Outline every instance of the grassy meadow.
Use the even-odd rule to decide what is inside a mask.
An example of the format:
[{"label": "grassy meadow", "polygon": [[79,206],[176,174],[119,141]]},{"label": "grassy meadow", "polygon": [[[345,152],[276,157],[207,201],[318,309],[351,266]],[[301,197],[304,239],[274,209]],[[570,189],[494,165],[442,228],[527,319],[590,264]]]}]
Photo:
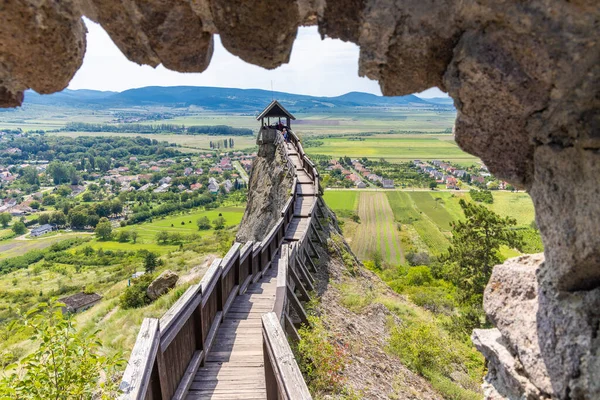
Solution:
[{"label": "grassy meadow", "polygon": [[415,135],[405,134],[376,134],[378,135],[360,137],[361,140],[352,140],[348,137],[319,138],[323,145],[315,147],[307,147],[306,151],[310,154],[320,154],[337,158],[344,156],[355,158],[385,159],[389,162],[404,162],[417,159],[426,160],[440,159],[463,165],[470,165],[478,162],[477,158],[462,151],[454,141],[452,134],[442,135],[438,134],[434,135],[424,134]]},{"label": "grassy meadow", "polygon": [[[450,222],[462,219],[463,214],[459,204],[460,199],[471,201],[469,194],[464,192],[408,191],[383,191],[379,192],[355,190],[351,191],[326,191],[324,196],[325,202],[342,218],[344,234],[353,250],[361,260],[371,259],[375,251],[379,251],[385,260],[394,264],[402,263],[407,252],[412,251],[424,251],[437,255],[444,253],[450,244],[451,230]],[[502,216],[514,218],[517,222],[517,228],[528,228],[534,219],[533,204],[528,194],[521,192],[516,193],[501,191],[494,191],[494,204],[485,204],[488,208]],[[519,254],[515,249],[502,249],[504,256],[515,256]],[[352,221],[352,215],[359,216],[359,222]]]}]

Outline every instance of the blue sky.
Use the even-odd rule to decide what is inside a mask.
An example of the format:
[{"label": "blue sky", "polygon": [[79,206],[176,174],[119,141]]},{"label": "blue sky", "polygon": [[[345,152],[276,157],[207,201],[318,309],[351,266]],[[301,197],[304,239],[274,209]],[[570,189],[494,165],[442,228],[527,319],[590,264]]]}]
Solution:
[{"label": "blue sky", "polygon": [[[358,77],[358,64],[359,48],[354,44],[332,39],[321,40],[316,27],[306,27],[300,28],[292,53],[290,63],[270,71],[247,63],[225,50],[221,44],[218,36],[215,36],[215,50],[209,67],[204,73],[182,73],[171,71],[161,66],[154,68],[147,66],[141,66],[127,60],[100,26],[86,19],[88,45],[83,65],[69,85],[69,89],[91,89],[117,91],[146,86],[175,86],[179,85],[271,89],[293,93],[320,96],[335,96],[354,91],[381,94],[378,83],[365,78]],[[422,97],[447,97],[437,87],[418,94]]]}]

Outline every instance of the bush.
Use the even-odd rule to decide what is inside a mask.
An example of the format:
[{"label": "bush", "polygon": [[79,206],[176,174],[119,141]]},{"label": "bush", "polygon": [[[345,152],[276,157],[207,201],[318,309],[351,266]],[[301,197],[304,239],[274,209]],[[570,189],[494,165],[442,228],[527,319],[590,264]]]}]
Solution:
[{"label": "bush", "polygon": [[487,190],[481,190],[471,189],[469,192],[470,197],[475,201],[478,202],[482,202],[488,204],[493,204],[494,200],[491,191]]},{"label": "bush", "polygon": [[94,398],[116,398],[118,381],[114,379],[118,370],[123,367],[124,362],[119,355],[107,357],[100,354],[101,344],[94,334],[84,336],[78,333],[72,320],[61,312],[62,304],[54,302],[50,305],[42,304],[27,314],[27,325],[32,331],[32,337],[39,346],[34,352],[25,357],[17,367],[15,374],[3,376],[0,380],[0,398],[13,399],[71,399]]},{"label": "bush", "polygon": [[410,368],[421,374],[426,370],[435,370],[448,371],[451,360],[450,356],[451,349],[442,347],[445,341],[441,340],[441,333],[435,325],[425,322],[415,321],[403,327],[396,327],[392,330],[389,343],[390,349],[393,353],[397,354],[403,362]]},{"label": "bush", "polygon": [[406,285],[417,286],[421,286],[429,284],[433,281],[433,277],[430,269],[426,266],[419,266],[415,267],[411,267],[408,272],[405,278]]},{"label": "bush", "polygon": [[314,316],[309,316],[309,322],[313,328],[304,326],[299,330],[300,338],[296,348],[296,359],[310,389],[314,392],[326,391],[329,392],[338,392],[343,389],[343,384],[345,379],[343,374],[347,356],[347,348],[332,338],[320,319]]},{"label": "bush", "polygon": [[131,284],[120,297],[120,304],[123,309],[139,308],[151,303],[151,299],[147,296],[146,292],[148,287],[153,280],[154,276],[150,274],[146,274],[136,279],[132,280]]},{"label": "bush", "polygon": [[450,294],[444,289],[440,287],[424,286],[412,287],[406,290],[407,293],[411,301],[417,305],[435,313],[451,313],[455,306],[455,301],[452,295]]},{"label": "bush", "polygon": [[416,266],[423,265],[429,266],[431,262],[430,255],[426,252],[412,252],[412,251],[407,253],[406,258],[407,262],[412,266]]}]

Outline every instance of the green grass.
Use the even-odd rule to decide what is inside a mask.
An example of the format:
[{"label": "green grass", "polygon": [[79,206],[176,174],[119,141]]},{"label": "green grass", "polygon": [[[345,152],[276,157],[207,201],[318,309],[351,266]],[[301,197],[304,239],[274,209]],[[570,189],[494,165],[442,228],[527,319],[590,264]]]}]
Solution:
[{"label": "green grass", "polygon": [[421,206],[426,209],[435,217],[437,217],[440,224],[442,220],[446,220],[449,216],[433,208],[435,201],[428,192],[420,192],[416,202],[412,196],[419,192],[412,192],[388,191],[386,193],[395,218],[399,223],[411,225],[416,231],[420,238],[426,245],[432,254],[441,254],[446,250],[449,244],[448,237],[441,232],[439,226],[433,222],[433,218],[420,209],[417,202],[422,198],[427,199],[425,195],[429,195],[430,199],[426,200],[433,204]]},{"label": "green grass", "polygon": [[354,190],[347,190],[343,191],[326,191],[324,195],[324,199],[326,203],[332,210],[336,211],[340,210],[351,211],[356,211],[358,204],[358,192]]},{"label": "green grass", "polygon": [[410,195],[415,205],[429,217],[438,227],[441,231],[446,232],[450,231],[450,223],[455,220],[449,212],[445,209],[444,204],[445,202],[442,197],[433,195],[429,192],[411,192]]},{"label": "green grass", "polygon": [[305,150],[310,154],[320,154],[337,158],[344,155],[353,158],[360,158],[365,157],[373,159],[383,158],[390,162],[402,162],[416,159],[427,160],[438,159],[449,160],[453,162],[470,165],[478,162],[477,158],[462,151],[453,140],[453,136],[449,134],[447,139],[440,135],[402,135],[396,134],[380,135],[361,137],[365,140],[350,140],[346,137],[338,137],[319,139],[325,143],[321,146],[315,147],[309,147]]},{"label": "green grass", "polygon": [[135,230],[138,234],[138,243],[142,244],[150,242],[154,243],[158,232],[162,231],[166,231],[170,233],[179,233],[183,235],[193,234],[197,234],[202,237],[214,234],[214,229],[199,231],[196,222],[200,217],[208,217],[211,222],[221,214],[226,222],[226,227],[238,225],[241,221],[244,211],[244,207],[222,207],[212,210],[205,211],[201,209],[189,211],[188,213],[164,217],[165,218],[157,218],[152,221],[117,229],[117,233],[120,229],[128,231]]}]

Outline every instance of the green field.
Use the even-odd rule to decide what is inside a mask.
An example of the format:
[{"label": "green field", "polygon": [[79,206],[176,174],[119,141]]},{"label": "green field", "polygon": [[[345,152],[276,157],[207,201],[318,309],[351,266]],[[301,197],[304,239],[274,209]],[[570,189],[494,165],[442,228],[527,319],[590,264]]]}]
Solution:
[{"label": "green field", "polygon": [[178,150],[185,152],[197,152],[207,150],[211,150],[209,145],[211,141],[221,141],[225,139],[234,138],[234,150],[242,150],[252,148],[256,145],[256,140],[254,136],[228,136],[214,135],[215,136],[204,135],[149,134],[120,133],[104,132],[52,132],[47,135],[54,135],[70,137],[84,137],[103,136],[112,137],[116,136],[120,137],[125,136],[125,137],[140,136],[150,139],[154,139],[160,141],[166,141],[181,146]]},{"label": "green field", "polygon": [[196,234],[203,236],[214,234],[214,229],[199,231],[196,222],[199,218],[206,216],[211,222],[220,215],[226,220],[226,227],[230,227],[238,225],[241,221],[245,208],[243,207],[223,207],[212,210],[205,211],[203,210],[193,210],[187,213],[159,218],[155,218],[153,221],[126,227],[121,229],[128,231],[135,230],[138,234],[138,243],[142,243],[155,242],[157,233],[161,231],[166,231],[170,233],[179,233],[183,235]]},{"label": "green field", "polygon": [[306,151],[310,154],[318,154],[330,156],[335,159],[344,156],[355,158],[360,158],[364,157],[378,160],[382,158],[390,162],[404,162],[419,159],[424,160],[441,159],[464,165],[470,165],[478,162],[477,158],[462,151],[455,143],[452,135],[430,135],[424,134],[418,135],[380,134],[378,135],[360,137],[362,140],[351,140],[347,137],[319,138],[325,144],[315,147],[307,147]]},{"label": "green field", "polygon": [[324,195],[324,199],[326,203],[332,210],[337,211],[356,211],[358,204],[358,191],[354,190],[347,190],[341,191],[326,191]]},{"label": "green field", "polygon": [[[450,223],[464,218],[459,203],[460,198],[471,201],[469,194],[464,192],[406,191],[383,191],[379,192],[352,190],[346,191],[326,191],[324,196],[326,203],[342,218],[344,235],[357,255],[363,260],[371,258],[374,251],[379,250],[387,261],[394,263],[402,262],[404,255],[410,251],[424,251],[437,255],[444,253],[450,244],[451,230]],[[502,216],[509,216],[516,219],[518,228],[528,228],[534,218],[534,211],[532,201],[526,193],[517,193],[498,191],[493,192],[494,204],[485,205]],[[504,248],[501,253],[506,257],[516,256],[520,253],[513,249]],[[360,223],[355,223],[349,217],[356,213],[360,218]]]}]

